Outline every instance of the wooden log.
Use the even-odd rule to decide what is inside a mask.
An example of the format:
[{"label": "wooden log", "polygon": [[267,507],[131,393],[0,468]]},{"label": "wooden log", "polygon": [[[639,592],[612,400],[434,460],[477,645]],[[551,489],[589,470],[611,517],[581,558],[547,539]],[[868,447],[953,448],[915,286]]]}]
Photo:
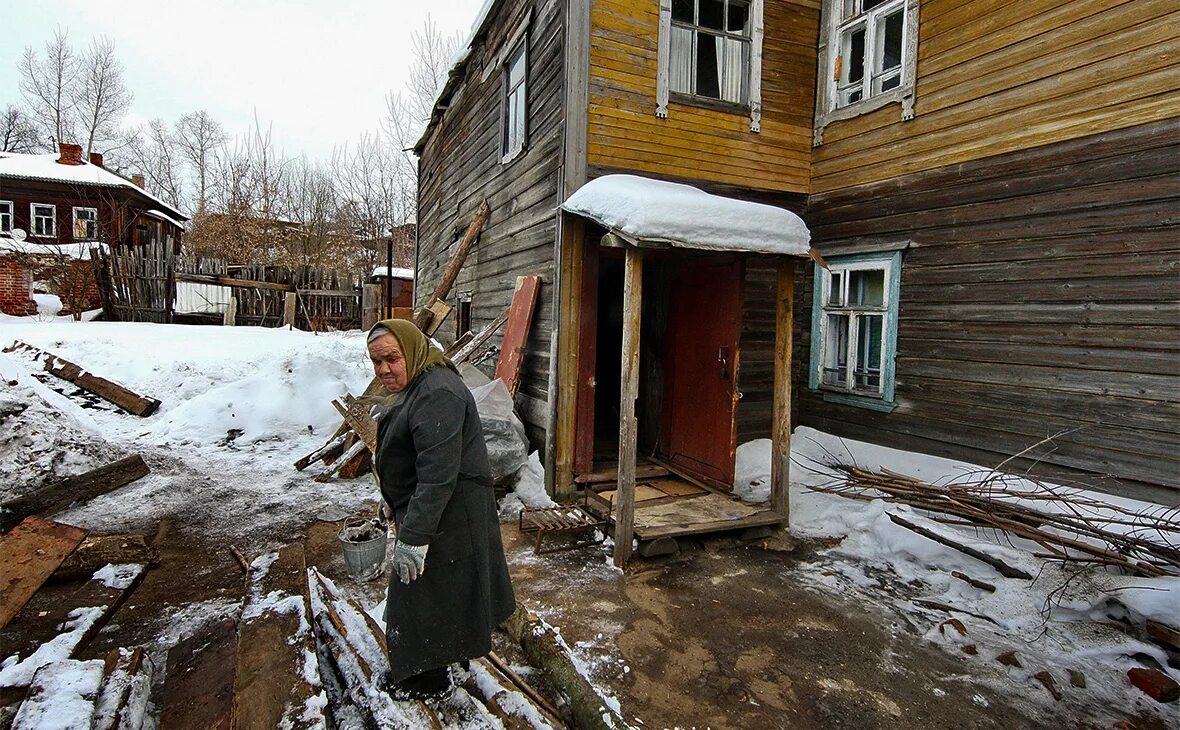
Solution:
[{"label": "wooden log", "polygon": [[538,706],[545,713],[549,715],[551,720],[557,723],[564,724],[560,719],[560,712],[534,688],[515,672],[511,668],[495,651],[488,653],[486,658],[489,664],[519,690],[532,702]]},{"label": "wooden log", "polygon": [[0,538],[0,555],[4,556],[0,563],[0,630],[4,627],[65,559],[84,539],[86,531],[76,527],[53,522],[37,517],[28,517],[9,533]]},{"label": "wooden log", "polygon": [[795,262],[790,259],[785,259],[778,265],[776,303],[776,336],[775,341],[771,472],[771,509],[788,520],[789,530],[790,498],[790,478],[791,420],[792,354],[794,283]]},{"label": "wooden log", "polygon": [[294,464],[294,468],[301,471],[310,465],[320,461],[333,459],[345,450],[345,444],[349,436],[349,431],[346,425],[341,425],[334,436],[324,445],[298,460]]},{"label": "wooden log", "polygon": [[580,673],[554,631],[518,604],[516,612],[502,625],[520,645],[529,663],[545,672],[547,677],[567,699],[576,726],[582,730],[624,730],[629,727],[623,720],[597,692],[585,676]]},{"label": "wooden log", "polygon": [[518,276],[509,311],[509,315],[494,376],[504,382],[510,394],[514,396],[518,387],[525,354],[525,348],[532,323],[542,278],[535,276]]},{"label": "wooden log", "polygon": [[634,528],[634,509],[638,431],[635,414],[639,388],[640,331],[641,327],[643,254],[638,248],[627,247],[625,261],[623,307],[624,312],[619,417],[619,458],[616,509],[614,516],[614,565],[624,569],[631,559]]},{"label": "wooden log", "polygon": [[157,551],[147,544],[145,537],[140,535],[89,536],[69,555],[52,575],[50,581],[56,583],[90,578],[94,573],[109,564],[115,565],[138,564],[150,567],[157,565],[160,560]]},{"label": "wooden log", "polygon": [[325,719],[315,703],[309,701],[321,692],[317,664],[311,659],[316,651],[314,636],[311,632],[308,605],[306,562],[303,543],[295,542],[281,548],[277,558],[265,572],[256,573],[239,628],[231,727],[237,730],[270,730],[277,727],[296,728],[324,727]]},{"label": "wooden log", "polygon": [[[43,730],[48,727],[57,730],[91,730],[96,712],[95,704],[98,699],[103,676],[103,660],[80,661],[64,660],[49,663],[40,668],[32,680],[28,694],[12,722],[11,730]],[[60,711],[62,702],[68,702],[71,711],[65,714]]]},{"label": "wooden log", "polygon": [[888,513],[889,518],[895,523],[925,537],[957,550],[988,564],[995,568],[1003,577],[1031,580],[1033,576],[1021,569],[1010,566],[999,559],[980,550],[964,545],[933,531],[910,522],[892,513]]},{"label": "wooden log", "polygon": [[415,320],[415,324],[424,331],[428,329],[434,316],[431,306],[436,302],[444,300],[449,293],[474,243],[478,239],[479,234],[490,217],[491,209],[486,198],[481,203],[446,267],[431,297],[427,302],[424,309],[420,311]]},{"label": "wooden log", "polygon": [[231,619],[223,619],[184,639],[168,652],[167,673],[162,694],[162,706],[159,730],[228,730],[231,726],[232,706],[237,659],[237,639],[236,622]]},{"label": "wooden log", "polygon": [[361,439],[357,438],[356,442],[333,464],[313,478],[318,482],[327,482],[347,465],[356,456],[367,449],[365,442]]},{"label": "wooden log", "polygon": [[151,415],[161,405],[159,400],[141,396],[112,381],[89,373],[79,366],[64,359],[23,342],[14,343],[13,349],[24,349],[33,353],[39,358],[45,357],[45,371],[69,382],[117,406],[130,413],[143,417]]},{"label": "wooden log", "polygon": [[0,530],[6,531],[30,515],[48,516],[65,509],[75,502],[86,501],[119,488],[148,474],[150,470],[140,455],[134,455],[89,471],[60,481],[4,503],[0,508]]}]

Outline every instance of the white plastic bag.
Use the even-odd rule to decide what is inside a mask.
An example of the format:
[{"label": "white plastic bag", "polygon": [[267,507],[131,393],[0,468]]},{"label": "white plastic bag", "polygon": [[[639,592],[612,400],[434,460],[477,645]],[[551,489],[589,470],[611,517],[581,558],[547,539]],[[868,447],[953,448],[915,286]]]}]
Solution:
[{"label": "white plastic bag", "polygon": [[528,442],[523,424],[515,414],[513,400],[502,380],[497,379],[471,390],[475,400],[483,428],[493,479],[499,480],[516,472],[528,462]]}]

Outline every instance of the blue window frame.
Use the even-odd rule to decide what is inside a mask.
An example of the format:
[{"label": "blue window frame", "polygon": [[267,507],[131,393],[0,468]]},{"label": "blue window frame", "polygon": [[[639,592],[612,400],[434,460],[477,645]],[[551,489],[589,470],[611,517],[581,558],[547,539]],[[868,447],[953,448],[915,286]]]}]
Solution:
[{"label": "blue window frame", "polygon": [[817,265],[814,272],[811,353],[809,383],[811,389],[822,392],[825,400],[885,411],[895,409],[894,391],[896,343],[900,286],[901,251],[830,257],[827,270]]}]

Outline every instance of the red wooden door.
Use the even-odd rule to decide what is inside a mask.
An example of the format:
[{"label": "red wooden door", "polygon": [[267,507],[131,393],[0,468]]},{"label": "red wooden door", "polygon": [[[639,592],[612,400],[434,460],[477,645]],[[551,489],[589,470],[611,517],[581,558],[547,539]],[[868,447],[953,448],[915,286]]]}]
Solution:
[{"label": "red wooden door", "polygon": [[735,464],[737,377],[742,316],[743,268],[741,259],[704,259],[682,263],[675,275],[670,294],[665,373],[663,451],[674,466],[703,481],[728,490],[732,488]]}]

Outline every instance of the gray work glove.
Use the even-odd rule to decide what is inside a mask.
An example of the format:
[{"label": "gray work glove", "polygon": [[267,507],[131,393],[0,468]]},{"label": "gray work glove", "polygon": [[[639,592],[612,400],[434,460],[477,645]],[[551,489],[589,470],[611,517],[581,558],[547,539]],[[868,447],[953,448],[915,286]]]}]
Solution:
[{"label": "gray work glove", "polygon": [[416,546],[403,543],[398,541],[395,547],[393,558],[393,568],[403,584],[407,584],[415,580],[423,574],[428,545]]}]

